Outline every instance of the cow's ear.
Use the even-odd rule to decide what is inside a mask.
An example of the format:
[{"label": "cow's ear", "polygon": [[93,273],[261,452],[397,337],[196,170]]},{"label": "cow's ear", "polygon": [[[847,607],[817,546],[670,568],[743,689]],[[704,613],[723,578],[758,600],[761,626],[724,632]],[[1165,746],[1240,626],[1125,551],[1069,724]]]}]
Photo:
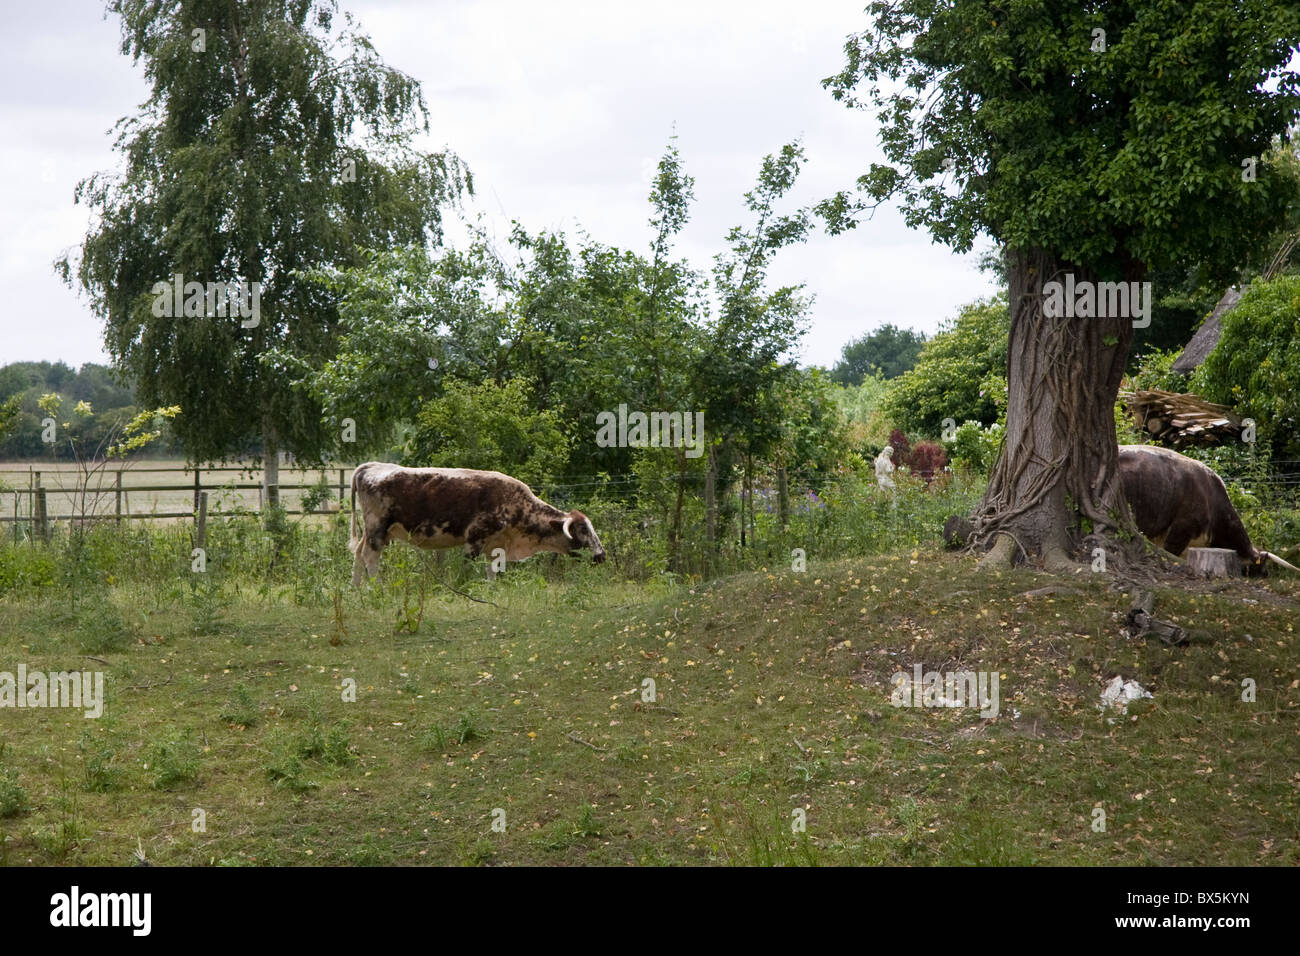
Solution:
[{"label": "cow's ear", "polygon": [[562,525],[562,531],[566,537],[572,539],[573,536],[570,532],[569,527],[573,520],[573,516],[571,514],[566,516]]}]

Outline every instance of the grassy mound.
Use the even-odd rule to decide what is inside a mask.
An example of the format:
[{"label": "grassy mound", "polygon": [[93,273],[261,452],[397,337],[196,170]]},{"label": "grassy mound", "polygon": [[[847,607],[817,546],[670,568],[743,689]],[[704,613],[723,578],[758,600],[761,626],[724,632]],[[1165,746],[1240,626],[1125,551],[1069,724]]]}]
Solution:
[{"label": "grassy mound", "polygon": [[[1155,614],[1193,633],[1185,648],[1124,636],[1123,617],[1132,602],[1106,575],[975,574],[971,559],[926,550],[732,576],[689,591],[612,583],[586,565],[558,584],[513,570],[468,601],[427,580],[423,593],[408,578],[363,592],[303,596],[301,589],[208,579],[189,589],[107,581],[81,593],[34,585],[0,598],[0,671],[100,669],[108,681],[104,717],[90,721],[74,710],[0,709],[0,852],[4,863],[131,864],[139,852],[156,864],[1273,864],[1300,864],[1300,736],[1295,627],[1300,586],[1288,581],[1219,583],[1156,593]],[[998,716],[986,720],[975,708],[891,706],[892,677],[920,663],[926,672],[980,671],[999,676]],[[1138,680],[1155,695],[1122,716],[1096,708],[1104,683],[1116,674]]]}]

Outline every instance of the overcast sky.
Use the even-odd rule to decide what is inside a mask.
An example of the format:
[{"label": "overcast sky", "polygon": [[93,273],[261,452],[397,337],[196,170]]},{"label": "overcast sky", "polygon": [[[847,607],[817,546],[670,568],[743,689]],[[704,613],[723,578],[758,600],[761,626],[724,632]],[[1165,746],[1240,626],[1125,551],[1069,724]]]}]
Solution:
[{"label": "overcast sky", "polygon": [[[514,218],[531,230],[584,230],[597,241],[644,252],[650,241],[647,195],[654,166],[674,131],[686,170],[696,181],[696,201],[677,253],[706,268],[732,225],[745,221],[741,195],[753,185],[762,156],[800,137],[809,158],[791,203],[809,203],[850,185],[879,154],[873,117],[836,104],[818,81],[841,68],[843,39],[865,25],[864,0],[807,0],[803,3],[707,0],[634,3],[491,0],[342,0],[341,7],[355,14],[385,60],[422,81],[431,113],[432,147],[453,149],[474,172],[478,196],[471,206],[501,238]],[[83,299],[56,279],[50,263],[64,250],[79,244],[88,224],[87,210],[73,203],[74,183],[93,172],[119,168],[109,129],[148,96],[142,73],[118,52],[119,24],[91,0],[45,0],[6,6],[6,56],[0,60],[0,279],[10,298],[0,323],[0,364],[22,360],[107,361],[101,326]],[[883,210],[854,232],[834,238],[821,234],[780,254],[771,274],[774,282],[804,282],[816,299],[801,358],[805,364],[833,364],[846,341],[889,321],[929,333],[965,303],[995,291],[992,279],[976,270],[976,255],[958,256],[904,226],[896,209]]]}]

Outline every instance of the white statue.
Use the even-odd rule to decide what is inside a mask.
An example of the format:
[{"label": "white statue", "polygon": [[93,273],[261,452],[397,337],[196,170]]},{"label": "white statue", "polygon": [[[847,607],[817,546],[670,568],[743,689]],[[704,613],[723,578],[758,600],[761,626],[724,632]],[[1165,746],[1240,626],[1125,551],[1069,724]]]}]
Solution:
[{"label": "white statue", "polygon": [[892,461],[892,457],[894,450],[892,446],[887,444],[875,460],[875,468],[878,485],[882,488],[892,489],[896,486],[892,478],[895,467]]}]

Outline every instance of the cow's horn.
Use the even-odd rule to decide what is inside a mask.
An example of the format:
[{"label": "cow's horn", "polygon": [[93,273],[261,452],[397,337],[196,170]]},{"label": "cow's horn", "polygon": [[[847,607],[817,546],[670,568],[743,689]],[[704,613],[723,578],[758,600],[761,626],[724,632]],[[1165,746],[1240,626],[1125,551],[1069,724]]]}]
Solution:
[{"label": "cow's horn", "polygon": [[1260,553],[1265,557],[1277,564],[1292,571],[1300,573],[1300,569],[1274,554],[1264,551]]},{"label": "cow's horn", "polygon": [[570,524],[572,523],[573,519],[572,515],[568,515],[565,519],[562,525],[562,530],[566,537],[572,539],[572,536],[569,530]]}]

